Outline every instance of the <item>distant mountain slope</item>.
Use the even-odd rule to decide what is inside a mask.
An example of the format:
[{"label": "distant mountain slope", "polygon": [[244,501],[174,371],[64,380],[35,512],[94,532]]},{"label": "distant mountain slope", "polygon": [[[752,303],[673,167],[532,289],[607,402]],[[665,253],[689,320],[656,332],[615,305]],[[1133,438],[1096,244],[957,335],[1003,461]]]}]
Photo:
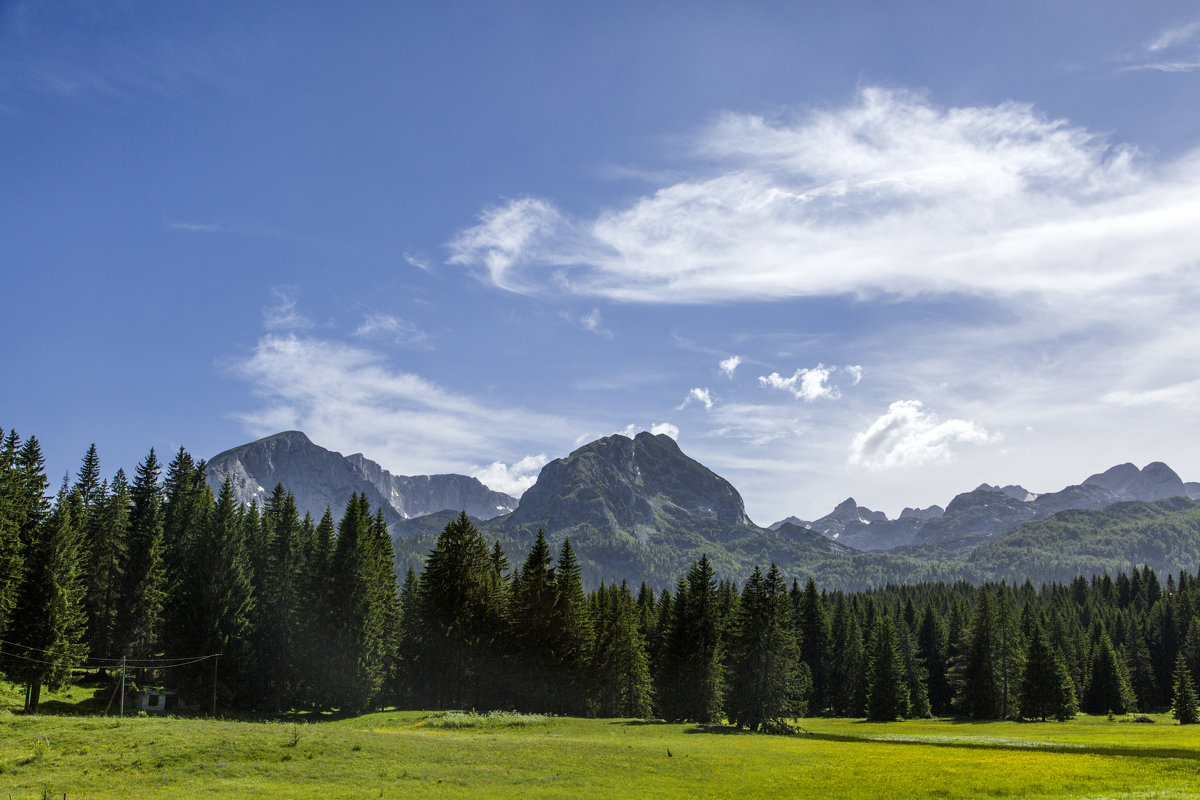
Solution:
[{"label": "distant mountain slope", "polygon": [[1069,581],[1076,576],[1127,570],[1132,566],[1147,564],[1159,572],[1170,574],[1182,569],[1194,574],[1200,562],[1200,505],[1181,496],[1152,502],[1128,501],[1117,503],[1103,510],[1065,510],[1047,519],[1026,523],[1010,533],[980,546],[969,555],[965,563],[975,580],[1048,580]]},{"label": "distant mountain slope", "polygon": [[[902,556],[864,556],[814,531],[785,522],[774,531],[751,524],[739,493],[731,484],[682,452],[671,437],[642,433],[633,438],[617,435],[594,441],[546,465],[513,514],[477,524],[488,540],[499,540],[515,567],[523,560],[540,528],[558,548],[569,537],[580,560],[585,584],[626,580],[637,586],[642,581],[659,588],[672,586],[693,561],[707,554],[720,576],[744,581],[756,565],[776,564],[801,581],[812,575],[831,585],[866,587],[915,576],[921,579],[934,578],[939,567]],[[420,564],[449,517],[436,515],[403,522],[396,527],[396,546],[401,567]]]},{"label": "distant mountain slope", "polygon": [[485,519],[512,512],[517,503],[515,498],[489,489],[476,479],[462,475],[397,476],[360,454],[345,456],[316,445],[301,431],[287,431],[233,448],[215,456],[206,463],[209,484],[217,491],[226,477],[230,477],[237,500],[245,503],[255,498],[261,504],[278,482],[294,495],[301,514],[308,512],[318,519],[328,506],[339,518],[353,492],[365,493],[373,508],[382,508],[390,526],[408,518],[448,509]]},{"label": "distant mountain slope", "polygon": [[993,486],[985,483],[973,490],[957,495],[943,510],[936,505],[924,510],[906,509],[897,520],[889,520],[883,513],[858,506],[851,498],[841,504],[831,513],[809,524],[811,528],[857,550],[874,551],[917,548],[923,552],[939,554],[943,557],[966,553],[1017,528],[1024,523],[1048,518],[1064,510],[1099,510],[1122,501],[1150,502],[1176,497],[1200,499],[1200,484],[1184,483],[1171,468],[1160,462],[1152,462],[1142,469],[1128,463],[1116,466],[1056,492],[1037,495],[1020,486]]}]

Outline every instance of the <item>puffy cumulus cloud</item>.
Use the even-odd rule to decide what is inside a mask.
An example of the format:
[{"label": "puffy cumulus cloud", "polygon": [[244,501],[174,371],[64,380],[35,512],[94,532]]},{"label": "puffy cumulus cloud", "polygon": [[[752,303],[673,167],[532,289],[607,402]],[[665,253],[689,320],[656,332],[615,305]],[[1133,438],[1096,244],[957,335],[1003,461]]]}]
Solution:
[{"label": "puffy cumulus cloud", "polygon": [[558,417],[483,403],[469,396],[451,391],[418,375],[394,369],[382,354],[365,348],[319,338],[272,334],[262,337],[248,356],[230,364],[233,373],[248,382],[263,404],[257,409],[234,415],[255,435],[260,436],[291,428],[304,430],[315,442],[345,452],[361,451],[398,474],[427,474],[433,472],[466,472],[483,459],[503,461],[509,452],[530,452],[530,442],[550,444],[569,439],[574,428]]},{"label": "puffy cumulus cloud", "polygon": [[[829,382],[832,375],[837,367],[828,367],[820,363],[814,368],[798,368],[791,377],[785,378],[774,372],[767,376],[760,376],[759,380],[761,387],[789,392],[796,398],[811,402],[821,398],[836,399],[841,396],[840,390]],[[856,385],[861,379],[862,367],[846,367],[841,369],[849,374]]]},{"label": "puffy cumulus cloud", "polygon": [[681,410],[691,403],[696,402],[703,404],[706,410],[711,410],[714,403],[708,388],[697,387],[691,389],[689,393],[682,403],[676,409]]},{"label": "puffy cumulus cloud", "polygon": [[1013,298],[1037,292],[1073,298],[1178,273],[1200,259],[1200,152],[1159,164],[1084,128],[1048,116],[1023,103],[947,108],[915,93],[867,87],[848,105],[780,119],[728,113],[697,135],[693,175],[589,218],[570,220],[546,200],[517,200],[490,212],[450,243],[454,262],[483,267],[497,286],[526,292],[552,284],[571,292],[640,302],[701,303],[843,294],[915,296],[938,291]]},{"label": "puffy cumulus cloud", "polygon": [[546,455],[540,453],[536,455],[529,455],[510,465],[497,460],[485,467],[476,467],[469,474],[479,480],[491,489],[505,493],[518,498],[535,483],[542,467],[549,461]]},{"label": "puffy cumulus cloud", "polygon": [[666,435],[673,439],[678,439],[679,433],[679,428],[671,423],[661,422],[651,426],[650,433],[654,435]]},{"label": "puffy cumulus cloud", "polygon": [[739,355],[734,355],[719,362],[719,368],[727,377],[732,378],[737,367],[741,364],[742,360]]},{"label": "puffy cumulus cloud", "polygon": [[859,365],[848,365],[842,369],[851,377],[851,386],[856,385],[861,382],[863,375],[863,367]]},{"label": "puffy cumulus cloud", "polygon": [[951,445],[960,442],[982,444],[996,441],[1000,436],[990,433],[973,421],[954,419],[942,421],[932,412],[925,410],[921,402],[913,400],[895,402],[865,430],[855,435],[850,446],[849,463],[874,469],[921,464],[949,460],[951,456]]},{"label": "puffy cumulus cloud", "polygon": [[367,339],[381,339],[408,346],[425,346],[428,342],[428,336],[415,325],[401,318],[386,314],[368,314],[354,332],[357,337]]},{"label": "puffy cumulus cloud", "polygon": [[[649,433],[656,435],[664,434],[673,439],[678,439],[679,431],[679,427],[667,422],[662,422],[651,425],[649,429]],[[622,430],[615,432],[621,435],[632,438],[636,436],[638,433],[645,432],[647,428],[634,424],[629,424]]]}]

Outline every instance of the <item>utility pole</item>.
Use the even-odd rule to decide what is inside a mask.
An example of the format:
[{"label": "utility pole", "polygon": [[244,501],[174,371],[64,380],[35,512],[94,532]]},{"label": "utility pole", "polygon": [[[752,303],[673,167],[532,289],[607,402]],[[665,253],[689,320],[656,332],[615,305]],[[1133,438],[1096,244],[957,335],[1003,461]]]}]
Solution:
[{"label": "utility pole", "polygon": [[125,680],[126,670],[125,666],[126,658],[123,654],[121,664],[121,679],[120,702],[120,712],[119,716],[123,718],[123,713],[125,702]]},{"label": "utility pole", "polygon": [[212,716],[216,718],[217,690],[217,673],[220,655],[219,653],[214,656],[213,684],[212,703]]}]

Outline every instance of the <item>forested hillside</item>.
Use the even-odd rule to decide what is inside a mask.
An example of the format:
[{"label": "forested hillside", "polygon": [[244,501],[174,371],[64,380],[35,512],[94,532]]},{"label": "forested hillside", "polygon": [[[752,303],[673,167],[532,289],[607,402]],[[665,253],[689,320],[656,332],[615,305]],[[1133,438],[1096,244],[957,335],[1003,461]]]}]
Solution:
[{"label": "forested hillside", "polygon": [[[954,713],[974,718],[1066,717],[1079,708],[1094,714],[1167,707],[1200,677],[1200,585],[1193,569],[1161,578],[1150,567],[1045,585],[928,583],[846,592],[801,583],[771,562],[756,566],[743,583],[724,578],[704,554],[666,590],[606,582],[585,593],[579,559],[569,538],[555,547],[539,532],[528,550],[507,553],[463,514],[446,518],[422,566],[397,582],[392,544],[383,515],[358,494],[336,518],[299,517],[292,497],[278,485],[263,506],[236,504],[228,481],[215,497],[199,464],[181,448],[163,472],[152,450],[129,481],[121,471],[103,481],[94,447],[51,502],[38,442],[9,432],[0,448],[0,663],[8,680],[25,685],[28,711],[36,711],[42,685],[61,685],[73,669],[88,668],[112,677],[123,663],[133,683],[174,688],[187,708],[202,709],[214,696],[223,709],[274,712],[297,707],[359,711],[390,704],[426,708],[511,708],[567,714],[661,717],[705,722],[723,719],[754,729],[782,729],[798,713],[896,718]],[[1120,541],[1164,517],[1183,530],[1195,520],[1193,506],[1127,504],[1113,535]],[[1024,529],[1023,536],[1070,539],[1083,518],[1067,517],[1048,529]],[[221,657],[219,676],[208,657]]]}]

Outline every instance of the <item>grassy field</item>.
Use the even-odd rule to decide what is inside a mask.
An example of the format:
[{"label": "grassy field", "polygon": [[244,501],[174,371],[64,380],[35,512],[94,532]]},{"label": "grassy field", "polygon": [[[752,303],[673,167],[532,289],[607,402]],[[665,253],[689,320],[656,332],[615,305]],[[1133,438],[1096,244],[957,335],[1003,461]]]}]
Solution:
[{"label": "grassy field", "polygon": [[[388,712],[341,720],[303,723],[47,714],[29,717],[0,710],[0,798],[257,797],[303,798],[514,797],[657,797],[963,798],[980,797],[1077,798],[1194,798],[1200,796],[1200,729],[1177,726],[1167,716],[1154,716],[1156,725],[1085,716],[1068,723],[962,723],[944,720],[881,724],[825,719],[800,720],[804,732],[784,738],[683,725],[642,724],[637,721]],[[75,689],[70,697],[52,698],[50,706],[58,711],[104,704]],[[3,695],[9,709],[15,695]]]}]

